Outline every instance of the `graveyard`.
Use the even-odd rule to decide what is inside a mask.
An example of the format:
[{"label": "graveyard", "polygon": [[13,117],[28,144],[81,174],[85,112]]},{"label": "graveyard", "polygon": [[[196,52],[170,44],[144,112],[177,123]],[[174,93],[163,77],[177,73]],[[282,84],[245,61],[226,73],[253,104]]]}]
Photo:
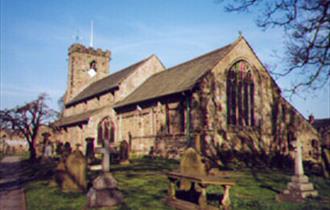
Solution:
[{"label": "graveyard", "polygon": [[[329,209],[330,203],[330,181],[315,175],[309,175],[310,179],[319,193],[319,197],[313,199],[309,199],[304,203],[297,203],[277,202],[275,198],[278,193],[285,189],[293,172],[289,170],[284,171],[280,170],[262,169],[247,169],[235,170],[228,172],[234,177],[236,184],[231,191],[231,203],[232,209],[274,209],[278,210],[283,209]],[[179,168],[179,162],[174,160],[168,160],[160,158],[152,159],[146,157],[131,160],[131,164],[123,165],[114,164],[110,167],[112,173],[117,180],[121,191],[124,196],[124,203],[114,208],[100,208],[103,209],[172,209],[165,203],[165,199],[167,192],[168,181],[165,173]],[[86,193],[79,192],[73,193],[64,193],[56,186],[50,187],[49,183],[51,179],[51,171],[55,168],[54,164],[45,164],[43,165],[25,166],[26,171],[25,174],[33,178],[25,183],[25,187],[27,202],[27,209],[55,209],[86,209],[87,200]],[[209,192],[223,193],[222,188],[210,188]],[[97,175],[88,173],[88,177],[94,177]]]},{"label": "graveyard", "polygon": [[0,0],[1,35],[0,146],[0,210],[330,210],[330,13],[330,0],[264,1],[260,0],[162,1],[85,1],[37,1]]}]

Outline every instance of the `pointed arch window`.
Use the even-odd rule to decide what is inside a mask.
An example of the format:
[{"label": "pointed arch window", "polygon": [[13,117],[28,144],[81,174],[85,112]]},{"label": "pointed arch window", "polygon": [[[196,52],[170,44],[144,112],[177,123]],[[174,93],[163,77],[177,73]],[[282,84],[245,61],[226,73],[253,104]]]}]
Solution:
[{"label": "pointed arch window", "polygon": [[252,69],[250,65],[245,61],[239,61],[232,66],[229,70],[227,74],[227,82],[226,80],[227,88],[227,125],[248,126],[255,126],[254,111],[254,94],[255,90],[254,79],[252,73]]},{"label": "pointed arch window", "polygon": [[100,145],[104,145],[104,141],[108,141],[109,143],[113,143],[115,139],[115,127],[113,122],[107,117],[100,122],[98,126],[98,134],[97,143]]}]

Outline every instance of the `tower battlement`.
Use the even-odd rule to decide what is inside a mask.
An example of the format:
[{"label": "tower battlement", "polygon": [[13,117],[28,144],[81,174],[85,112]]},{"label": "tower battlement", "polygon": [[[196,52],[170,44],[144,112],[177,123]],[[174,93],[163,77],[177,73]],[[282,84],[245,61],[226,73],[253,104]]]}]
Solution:
[{"label": "tower battlement", "polygon": [[81,44],[79,44],[75,43],[77,44],[72,44],[69,48],[69,55],[76,52],[78,53],[82,53],[91,55],[98,56],[108,57],[110,60],[111,55],[111,51],[107,50],[103,50],[99,48],[96,49],[91,47],[87,47]]}]

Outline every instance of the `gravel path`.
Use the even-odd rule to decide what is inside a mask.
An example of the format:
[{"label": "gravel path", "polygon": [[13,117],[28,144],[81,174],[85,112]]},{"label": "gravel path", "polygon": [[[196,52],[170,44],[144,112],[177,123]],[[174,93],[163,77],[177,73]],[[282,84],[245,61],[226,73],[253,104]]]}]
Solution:
[{"label": "gravel path", "polygon": [[25,193],[20,181],[20,177],[21,161],[20,157],[14,156],[10,156],[3,158],[0,164],[0,210],[26,210],[26,202]]}]

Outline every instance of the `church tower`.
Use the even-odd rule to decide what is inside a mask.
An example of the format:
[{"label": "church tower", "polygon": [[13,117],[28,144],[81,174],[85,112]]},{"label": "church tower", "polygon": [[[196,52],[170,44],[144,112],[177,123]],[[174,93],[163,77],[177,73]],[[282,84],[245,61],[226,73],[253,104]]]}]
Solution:
[{"label": "church tower", "polygon": [[81,44],[74,44],[69,48],[69,52],[68,54],[69,58],[68,67],[68,82],[66,94],[64,100],[65,105],[70,101],[85,88],[94,82],[109,75],[109,64],[111,53],[109,50],[103,51],[100,49],[95,49],[91,47],[88,48]]}]

